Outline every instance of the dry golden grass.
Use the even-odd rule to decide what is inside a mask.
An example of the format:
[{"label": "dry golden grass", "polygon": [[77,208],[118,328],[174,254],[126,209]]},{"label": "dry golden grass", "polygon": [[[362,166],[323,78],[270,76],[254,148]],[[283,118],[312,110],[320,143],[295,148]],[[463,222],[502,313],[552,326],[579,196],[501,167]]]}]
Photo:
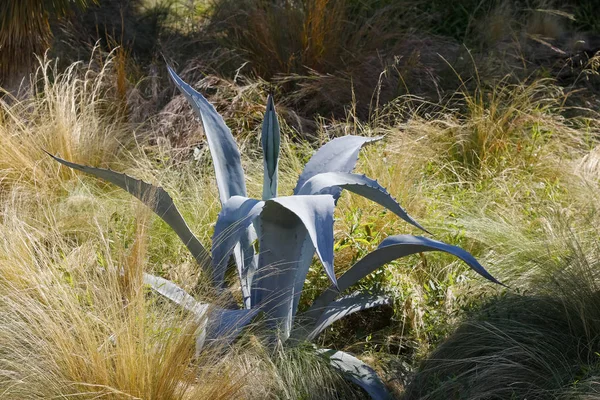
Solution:
[{"label": "dry golden grass", "polygon": [[44,150],[78,162],[83,162],[106,166],[114,159],[122,145],[121,141],[131,141],[133,137],[125,123],[110,112],[112,107],[112,56],[105,60],[98,60],[103,63],[99,69],[95,59],[88,64],[75,63],[65,70],[59,72],[54,62],[48,59],[40,60],[40,66],[31,78],[30,93],[24,100],[17,100],[8,95],[0,101],[0,180],[4,186],[18,182],[22,183],[26,182],[43,187],[54,184],[58,175],[72,175],[72,172],[60,168],[48,158],[44,156]]},{"label": "dry golden grass", "polygon": [[122,243],[111,243],[110,233],[98,226],[94,240],[79,240],[64,233],[51,219],[59,217],[51,211],[57,205],[49,203],[41,194],[36,200],[23,200],[16,192],[11,201],[5,203],[0,230],[0,285],[3,293],[0,300],[1,338],[0,363],[3,373],[0,382],[4,398],[17,399],[60,397],[122,399],[129,398],[162,399],[232,398],[243,386],[242,375],[236,374],[214,354],[205,353],[199,359],[194,356],[198,323],[169,304],[165,304],[143,288],[141,278],[147,263],[146,247],[148,211],[139,209],[131,238],[133,242],[127,247]]}]

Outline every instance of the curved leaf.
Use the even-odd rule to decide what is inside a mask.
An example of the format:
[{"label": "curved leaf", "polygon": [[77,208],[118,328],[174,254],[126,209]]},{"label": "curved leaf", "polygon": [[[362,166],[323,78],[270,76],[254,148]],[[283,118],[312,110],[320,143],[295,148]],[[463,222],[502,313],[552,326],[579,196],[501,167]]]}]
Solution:
[{"label": "curved leaf", "polygon": [[[260,213],[264,205],[264,202],[240,196],[233,196],[224,204],[222,209],[218,216],[212,240],[213,280],[220,288],[224,282],[224,275],[228,264],[229,256],[235,251],[237,257],[247,257],[243,252],[243,247],[248,248],[248,256],[252,256],[252,260],[246,260],[242,263],[238,263],[238,273],[240,277],[244,299],[249,299],[250,291],[250,283],[247,278],[248,268],[254,264],[254,251],[251,243],[240,242],[248,237],[248,230],[253,221]],[[246,306],[249,308],[250,304]]]},{"label": "curved leaf", "polygon": [[163,189],[126,175],[109,170],[81,165],[64,160],[49,153],[48,154],[55,160],[64,165],[69,167],[92,175],[114,184],[136,197],[152,210],[164,221],[170,226],[186,246],[201,267],[208,268],[211,262],[210,255],[191,231],[182,217],[169,194]]},{"label": "curved leaf", "polygon": [[267,323],[279,330],[280,338],[285,341],[289,336],[291,329],[294,312],[293,307],[294,297],[300,295],[294,291],[296,278],[303,266],[301,258],[302,248],[308,237],[308,233],[302,222],[294,213],[274,201],[267,201],[258,221],[260,235],[259,239],[260,251],[258,255],[258,267],[256,271],[251,289],[251,303],[253,308],[257,307],[264,311],[268,318]]},{"label": "curved leaf", "polygon": [[[354,168],[358,159],[358,155],[360,150],[365,144],[380,140],[383,137],[373,137],[373,138],[349,135],[333,139],[320,148],[311,158],[305,167],[299,178],[293,193],[298,194],[303,185],[311,178],[318,174],[328,172],[351,172]],[[342,189],[333,187],[321,194],[332,194],[336,201],[339,197]]]},{"label": "curved leaf", "polygon": [[198,330],[196,344],[196,353],[199,353],[207,340],[212,343],[229,344],[238,337],[244,327],[248,325],[256,315],[259,310],[233,310],[225,309],[199,302],[177,285],[169,280],[149,274],[144,273],[143,278],[144,283],[149,285],[158,293],[186,309],[194,314],[200,323]]},{"label": "curved leaf", "polygon": [[291,330],[293,318],[297,310],[298,300],[316,248],[318,254],[329,276],[335,281],[333,270],[333,198],[329,195],[319,195],[317,196],[301,196],[279,197],[266,201],[259,219],[260,242],[259,265],[254,278],[251,291],[252,305],[260,307],[280,330],[283,340],[288,338]]},{"label": "curved leaf", "polygon": [[349,190],[379,204],[393,212],[402,219],[425,232],[430,233],[412,218],[406,212],[394,198],[376,181],[369,178],[364,175],[341,172],[328,172],[315,175],[307,181],[298,192],[299,195],[310,195],[328,193],[336,187]]},{"label": "curved leaf", "polygon": [[201,119],[209,148],[212,156],[221,203],[223,204],[233,195],[246,196],[246,187],[244,179],[244,172],[241,163],[239,150],[230,130],[226,125],[222,117],[218,114],[213,105],[208,102],[202,95],[185,82],[167,65],[168,72],[176,85],[184,95],[198,115]]},{"label": "curved leaf", "polygon": [[269,94],[267,102],[267,108],[262,127],[261,141],[263,152],[264,178],[263,187],[263,201],[277,196],[278,176],[278,162],[280,150],[280,128],[274,104],[273,97]]},{"label": "curved leaf", "polygon": [[[342,318],[353,313],[378,306],[391,304],[391,299],[389,296],[369,294],[367,293],[356,292],[345,296],[329,304],[325,309],[318,320],[313,326],[309,327],[310,331],[306,336],[307,340],[312,341],[324,330],[332,324]],[[306,330],[306,326],[302,329]]]},{"label": "curved leaf", "polygon": [[372,368],[357,358],[345,352],[326,349],[319,349],[316,351],[328,358],[332,366],[340,371],[351,381],[355,383],[365,390],[373,400],[391,400],[392,396],[383,382]]},{"label": "curved leaf", "polygon": [[209,304],[199,302],[180,287],[171,281],[164,278],[145,273],[143,275],[143,282],[148,285],[154,290],[163,296],[181,306],[194,314],[199,318],[203,318],[208,310]]},{"label": "curved leaf", "polygon": [[[224,204],[232,196],[247,196],[246,188],[239,150],[229,128],[226,125],[223,119],[209,102],[198,92],[185,82],[167,65],[170,76],[176,85],[185,96],[201,119],[213,162],[221,203]],[[248,229],[240,239],[240,243],[235,246],[234,253],[238,271],[250,271],[255,269],[253,243],[256,238],[252,229]],[[242,278],[242,287],[245,305],[249,308],[248,285]]]},{"label": "curved leaf", "polygon": [[302,222],[306,228],[313,245],[325,269],[325,271],[334,286],[338,286],[337,285],[333,262],[334,255],[333,250],[334,245],[333,230],[333,225],[334,201],[332,195],[326,195],[304,196],[297,195],[274,198],[272,201],[276,202],[294,213]]},{"label": "curved leaf", "polygon": [[303,316],[310,321],[317,320],[324,309],[336,298],[340,291],[344,291],[380,267],[396,259],[417,253],[432,251],[442,251],[458,257],[477,273],[494,283],[503,285],[486,271],[474,257],[464,249],[425,237],[406,235],[397,235],[389,237],[382,241],[376,250],[368,254],[354,265],[338,279],[338,287],[331,287],[321,294]]}]

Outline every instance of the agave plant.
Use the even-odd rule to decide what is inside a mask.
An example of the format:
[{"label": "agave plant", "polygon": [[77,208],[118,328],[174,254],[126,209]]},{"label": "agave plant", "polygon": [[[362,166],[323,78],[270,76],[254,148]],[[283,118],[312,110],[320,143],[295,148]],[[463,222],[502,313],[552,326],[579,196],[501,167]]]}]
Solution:
[{"label": "agave plant", "polygon": [[[217,289],[224,289],[224,277],[233,254],[240,281],[243,303],[241,309],[223,309],[200,303],[173,283],[162,278],[146,274],[145,281],[157,291],[202,318],[209,314],[198,337],[198,348],[202,347],[207,339],[233,339],[258,312],[263,312],[277,340],[292,342],[314,339],[326,328],[342,317],[363,309],[389,303],[390,299],[383,295],[359,293],[343,294],[361,279],[392,260],[412,254],[430,251],[443,251],[459,258],[480,275],[495,283],[500,283],[486,271],[471,254],[460,248],[421,236],[401,235],[391,236],[382,241],[378,248],[360,260],[338,278],[334,270],[333,231],[334,209],[343,189],[359,194],[383,206],[408,223],[426,232],[377,181],[353,172],[361,147],[382,139],[377,137],[344,136],[328,142],[315,153],[305,167],[291,196],[278,196],[278,163],[280,147],[280,130],[272,96],[268,97],[261,138],[264,160],[264,180],[262,200],[248,198],[239,151],[231,132],[213,106],[199,93],[179,78],[172,69],[168,68],[170,76],[201,119],[213,161],[222,209],[217,218],[210,254],[190,230],[168,194],[163,189],[114,171],[75,164],[53,156],[60,163],[116,184],[145,203],[177,233]],[[375,398],[388,398],[389,394],[373,370],[348,353],[318,350]],[[332,284],[306,311],[298,314],[298,303],[315,252]]]}]

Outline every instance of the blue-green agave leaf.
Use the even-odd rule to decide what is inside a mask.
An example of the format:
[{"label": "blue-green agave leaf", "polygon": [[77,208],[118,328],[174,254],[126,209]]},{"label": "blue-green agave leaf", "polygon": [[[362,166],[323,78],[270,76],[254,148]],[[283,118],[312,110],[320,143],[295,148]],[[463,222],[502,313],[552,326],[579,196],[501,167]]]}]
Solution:
[{"label": "blue-green agave leaf", "polygon": [[238,148],[229,128],[226,125],[223,119],[215,109],[213,105],[206,100],[202,95],[185,82],[167,65],[168,71],[173,81],[190,103],[202,121],[208,145],[212,156],[221,203],[225,203],[233,195],[246,196],[246,187],[244,179],[244,172],[241,163],[240,154]]},{"label": "blue-green agave leaf", "polygon": [[240,279],[243,298],[245,308],[250,309],[251,307],[250,288],[252,284],[252,278],[257,266],[257,254],[255,254],[254,244],[257,239],[257,234],[253,225],[250,225],[242,236],[239,243],[234,247],[234,255]]},{"label": "blue-green agave leaf", "polygon": [[230,343],[234,341],[241,333],[244,328],[249,324],[258,313],[259,309],[246,309],[232,310],[219,308],[215,308],[210,312],[207,327],[207,339],[209,342]]},{"label": "blue-green agave leaf", "polygon": [[[218,216],[212,240],[213,280],[219,287],[223,285],[224,281],[224,276],[228,263],[229,257],[236,249],[241,252],[241,240],[248,237],[247,232],[254,220],[260,213],[264,205],[264,201],[261,201],[240,196],[233,196],[224,204],[222,209]],[[249,298],[251,282],[248,282],[248,270],[240,268],[241,264],[238,264],[238,273],[240,277],[244,299]],[[244,267],[254,264],[254,260],[246,260],[243,264]],[[252,257],[254,256],[252,249]]]},{"label": "blue-green agave leaf", "polygon": [[264,311],[270,325],[279,331],[280,338],[285,341],[290,335],[294,313],[293,307],[294,297],[300,295],[294,291],[296,280],[301,273],[300,269],[305,269],[301,261],[302,248],[308,237],[308,233],[301,220],[292,212],[276,202],[267,201],[258,220],[260,234],[259,239],[260,251],[258,255],[258,267],[254,276],[251,291],[251,303],[253,307],[257,307]]},{"label": "blue-green agave leaf", "polygon": [[[360,149],[366,144],[383,139],[380,137],[365,137],[350,135],[333,139],[320,148],[311,158],[305,167],[299,178],[296,186],[294,190],[294,194],[298,194],[303,185],[311,178],[317,174],[329,172],[352,172],[357,162]],[[334,187],[327,190],[325,194],[332,194],[336,202],[339,197],[342,189]]]},{"label": "blue-green agave leaf", "polygon": [[252,320],[256,315],[259,310],[231,310],[200,302],[195,299],[179,286],[169,280],[149,274],[144,273],[143,278],[144,283],[149,285],[156,292],[193,313],[200,324],[198,331],[196,343],[196,353],[200,352],[207,341],[210,343],[229,344],[238,337],[241,332]]},{"label": "blue-green agave leaf", "polygon": [[355,312],[378,306],[391,304],[391,299],[389,296],[372,294],[367,293],[355,292],[330,303],[325,309],[306,337],[310,341],[314,340],[320,333],[332,324],[342,318]]},{"label": "blue-green agave leaf", "polygon": [[337,285],[333,262],[334,254],[333,249],[334,245],[333,230],[333,225],[334,201],[332,195],[326,195],[304,196],[297,195],[291,196],[279,197],[271,200],[276,202],[292,212],[301,220],[306,229],[318,256],[323,264],[326,273],[335,287]]},{"label": "blue-green agave leaf", "polygon": [[66,166],[89,174],[114,184],[136,197],[152,210],[164,221],[170,226],[186,246],[201,267],[205,268],[209,268],[211,261],[210,255],[191,231],[175,205],[171,197],[164,189],[152,185],[124,174],[105,169],[90,167],[70,162],[48,153],[53,159]]},{"label": "blue-green agave leaf", "polygon": [[261,308],[277,327],[281,330],[280,334],[284,340],[288,338],[291,331],[293,318],[297,310],[298,301],[315,249],[325,267],[327,274],[335,285],[335,275],[333,271],[333,212],[334,204],[333,197],[329,195],[318,195],[316,196],[295,196],[274,198],[266,202],[258,220],[260,235],[259,241],[260,249],[258,266],[251,290],[252,304]]},{"label": "blue-green agave leaf", "polygon": [[393,212],[402,219],[423,231],[428,232],[422,226],[411,217],[407,213],[393,197],[378,182],[363,175],[351,173],[339,172],[328,172],[315,175],[307,181],[298,192],[299,195],[310,195],[328,193],[333,189],[337,187],[348,190],[371,200],[379,204]]},{"label": "blue-green agave leaf", "polygon": [[363,388],[370,396],[373,400],[391,400],[393,397],[375,371],[366,364],[357,358],[345,352],[327,349],[317,349],[319,353],[328,358],[332,366],[342,372],[346,378]]},{"label": "blue-green agave leaf", "polygon": [[262,127],[261,141],[263,152],[264,178],[263,187],[263,201],[277,196],[278,176],[278,164],[280,149],[280,128],[274,104],[273,97],[269,94],[267,102],[267,107]]},{"label": "blue-green agave leaf", "polygon": [[432,251],[440,251],[448,253],[457,257],[463,261],[476,272],[493,283],[502,284],[486,271],[484,267],[468,252],[462,248],[424,237],[408,235],[397,235],[389,237],[382,241],[376,250],[368,254],[355,264],[338,279],[338,287],[331,287],[325,291],[315,300],[313,304],[303,315],[304,319],[309,321],[318,319],[323,310],[337,297],[340,292],[345,290],[380,267],[396,259],[418,253]]},{"label": "blue-green agave leaf", "polygon": [[190,295],[183,289],[171,281],[164,278],[145,273],[143,275],[143,282],[149,286],[158,293],[196,315],[197,318],[204,318],[209,307],[208,303],[202,303],[198,301]]},{"label": "blue-green agave leaf", "polygon": [[[246,188],[239,150],[229,128],[226,125],[223,119],[209,102],[198,92],[180,78],[171,68],[167,66],[171,78],[190,103],[202,121],[208,145],[212,156],[221,203],[223,204],[232,196],[247,196]],[[254,250],[252,244],[256,238],[254,229],[248,229],[234,250],[235,259],[239,271],[250,271],[255,269],[254,258]],[[245,296],[244,300],[247,307],[249,306],[249,297]]]}]

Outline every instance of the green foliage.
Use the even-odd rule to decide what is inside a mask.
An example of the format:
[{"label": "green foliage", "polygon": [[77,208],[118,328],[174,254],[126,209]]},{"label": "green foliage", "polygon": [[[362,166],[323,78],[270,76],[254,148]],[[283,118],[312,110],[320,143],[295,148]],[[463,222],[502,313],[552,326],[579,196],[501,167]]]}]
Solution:
[{"label": "green foliage", "polygon": [[[584,282],[582,286],[568,297],[556,296],[528,296],[510,295],[489,300],[471,319],[464,323],[424,361],[418,373],[406,392],[405,399],[519,398],[544,399],[578,398],[596,393],[600,367],[597,318],[598,295]],[[574,283],[579,279],[571,275],[570,279]]]}]

